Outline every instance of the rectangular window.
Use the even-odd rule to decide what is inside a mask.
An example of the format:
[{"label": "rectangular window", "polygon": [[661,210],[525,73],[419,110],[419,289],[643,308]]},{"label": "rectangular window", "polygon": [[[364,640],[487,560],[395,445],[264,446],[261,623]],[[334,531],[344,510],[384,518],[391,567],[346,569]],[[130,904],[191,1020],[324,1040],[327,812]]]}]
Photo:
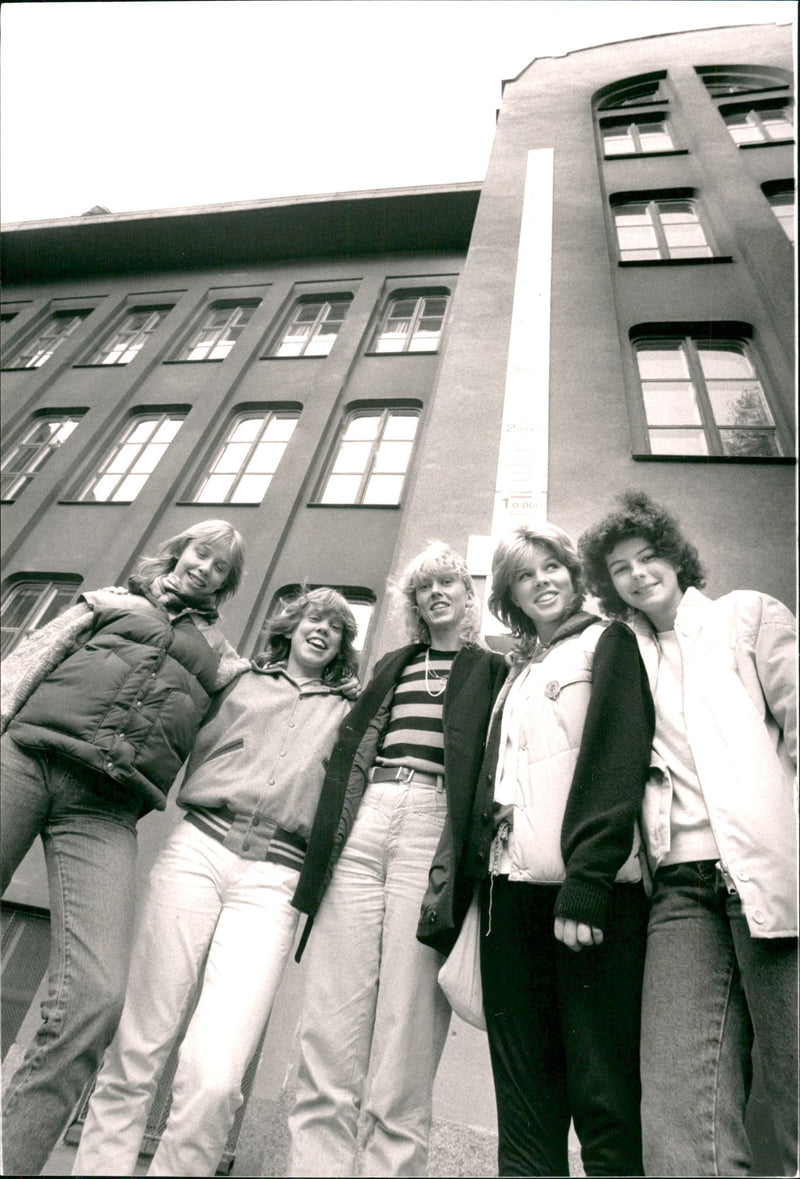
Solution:
[{"label": "rectangular window", "polygon": [[93,354],[89,363],[97,365],[126,365],[135,357],[147,341],[150,335],[159,325],[172,306],[134,308],[128,313],[120,326],[106,342]]},{"label": "rectangular window", "polygon": [[79,424],[80,416],[54,413],[45,413],[36,416],[21,438],[2,459],[2,500],[12,500],[19,496],[54,453],[67,439]]},{"label": "rectangular window", "polygon": [[419,410],[384,409],[354,411],[348,418],[320,499],[323,504],[351,504],[394,505],[399,503],[411,455],[419,417]]},{"label": "rectangular window", "polygon": [[193,498],[196,503],[261,503],[296,426],[299,414],[279,412],[247,412],[237,416]]},{"label": "rectangular window", "polygon": [[634,121],[605,120],[600,123],[604,154],[608,156],[665,152],[674,151],[674,146],[667,121],[664,117],[655,120],[641,119]]},{"label": "rectangular window", "polygon": [[185,415],[171,413],[147,414],[141,413],[129,420],[120,439],[112,448],[96,472],[76,497],[81,502],[105,502],[128,503],[135,499],[181,427]]},{"label": "rectangular window", "polygon": [[29,339],[12,357],[6,366],[13,368],[38,368],[45,364],[65,341],[74,334],[83,321],[91,313],[91,309],[57,311],[50,315],[45,326]]},{"label": "rectangular window", "polygon": [[82,580],[78,575],[56,579],[31,575],[12,583],[4,593],[0,615],[0,627],[1,635],[0,656],[4,658],[30,634],[50,621],[72,604],[76,597]]},{"label": "rectangular window", "polygon": [[718,455],[761,458],[780,456],[781,452],[774,420],[746,344],[741,341],[702,340],[687,337],[641,340],[634,343],[647,422],[651,453],[669,455]]},{"label": "rectangular window", "polygon": [[712,256],[694,201],[690,199],[677,200],[659,199],[618,204],[613,209],[621,258],[625,261],[691,258]]},{"label": "rectangular window", "polygon": [[247,303],[216,303],[208,311],[200,327],[189,339],[177,356],[178,360],[192,361],[223,360],[234,346],[259,303],[252,301]]},{"label": "rectangular window", "polygon": [[722,114],[731,136],[735,143],[741,145],[792,140],[794,136],[793,111],[790,104],[753,107],[749,109],[739,108],[719,108]]},{"label": "rectangular window", "polygon": [[328,356],[349,309],[352,296],[343,296],[329,299],[302,300],[295,305],[290,318],[272,354],[277,357]]},{"label": "rectangular window", "polygon": [[379,353],[436,352],[438,348],[449,299],[449,292],[437,289],[428,293],[402,292],[391,298],[386,309],[373,346],[374,351]]}]

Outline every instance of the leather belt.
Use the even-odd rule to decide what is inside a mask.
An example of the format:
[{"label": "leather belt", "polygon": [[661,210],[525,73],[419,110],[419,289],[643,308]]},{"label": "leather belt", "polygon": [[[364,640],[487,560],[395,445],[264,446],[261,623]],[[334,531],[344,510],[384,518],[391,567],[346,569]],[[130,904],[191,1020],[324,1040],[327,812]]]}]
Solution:
[{"label": "leather belt", "polygon": [[416,769],[409,766],[382,766],[374,765],[370,771],[369,780],[373,782],[398,781],[404,783],[411,783],[417,786],[429,786],[441,790],[443,786],[443,774],[436,774]]}]

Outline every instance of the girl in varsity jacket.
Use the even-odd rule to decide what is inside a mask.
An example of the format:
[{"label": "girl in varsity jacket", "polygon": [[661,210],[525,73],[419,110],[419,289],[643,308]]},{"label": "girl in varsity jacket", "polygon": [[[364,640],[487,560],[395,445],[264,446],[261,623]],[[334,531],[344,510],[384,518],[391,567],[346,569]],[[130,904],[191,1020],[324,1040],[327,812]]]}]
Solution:
[{"label": "girl in varsity jacket", "polygon": [[242,1098],[241,1081],[265,1026],[294,938],[300,914],[291,904],[335,734],[357,691],[354,617],[344,597],[324,586],[294,598],[270,624],[269,648],[223,696],[200,732],[177,801],[186,812],[153,866],[136,939],[124,1011],[92,1097],[74,1167],[74,1175],[133,1174],[158,1080],[202,978],[202,989],[181,1045],[169,1116],[148,1174],[162,1176],[214,1175]]},{"label": "girl in varsity jacket", "polygon": [[364,692],[342,727],[331,761],[294,904],[315,919],[308,949],[308,983],[301,1021],[297,1102],[289,1119],[291,1176],[353,1176],[359,1111],[367,1118],[360,1172],[371,1176],[425,1176],[433,1083],[448,1027],[451,1010],[437,982],[443,955],[416,939],[417,927],[431,864],[443,846],[462,837],[478,773],[488,717],[506,671],[503,658],[478,646],[478,611],[472,583],[463,560],[439,542],[413,560],[399,582],[414,643],[383,656]]}]

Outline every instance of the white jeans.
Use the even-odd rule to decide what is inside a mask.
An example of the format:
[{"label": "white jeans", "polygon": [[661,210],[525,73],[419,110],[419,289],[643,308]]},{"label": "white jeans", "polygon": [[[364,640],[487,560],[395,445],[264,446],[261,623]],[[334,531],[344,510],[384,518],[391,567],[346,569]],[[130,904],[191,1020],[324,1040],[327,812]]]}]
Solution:
[{"label": "white jeans", "polygon": [[433,1086],[450,1019],[450,1008],[437,982],[442,955],[416,941],[416,931],[430,866],[446,817],[445,795],[434,788],[394,782],[369,784],[319,912],[309,941],[306,992],[300,1028],[300,1053],[297,1100],[289,1119],[291,1141],[289,1174],[293,1176],[353,1176],[355,1165],[359,1116],[363,1109],[360,1173],[369,1176],[425,1176]]},{"label": "white jeans", "polygon": [[115,1039],[108,1049],[90,1105],[73,1169],[73,1175],[133,1175],[153,1096],[208,954],[200,998],[181,1046],[169,1118],[147,1174],[157,1176],[214,1175],[241,1099],[241,1081],[268,1016],[287,959],[292,949],[299,914],[290,904],[299,872],[275,863],[243,860],[184,820],[171,834],[152,870],[134,944],[125,1006]]}]

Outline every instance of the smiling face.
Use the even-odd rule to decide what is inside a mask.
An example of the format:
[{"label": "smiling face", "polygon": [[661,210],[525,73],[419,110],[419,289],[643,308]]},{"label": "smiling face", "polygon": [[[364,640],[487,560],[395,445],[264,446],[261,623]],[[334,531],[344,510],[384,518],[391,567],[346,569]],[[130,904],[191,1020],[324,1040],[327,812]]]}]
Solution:
[{"label": "smiling face", "polygon": [[231,563],[229,549],[220,543],[197,540],[190,540],[182,551],[170,576],[177,584],[179,592],[190,597],[212,597],[221,587],[231,571]]},{"label": "smiling face", "polygon": [[287,671],[295,680],[319,679],[328,665],[334,660],[341,648],[344,630],[341,620],[330,613],[311,604],[306,608],[291,637]]},{"label": "smiling face", "polygon": [[552,551],[545,545],[533,544],[515,571],[511,593],[512,602],[533,622],[540,640],[545,643],[549,642],[562,620],[568,615],[574,604],[575,591],[570,570],[558,560]]},{"label": "smiling face", "polygon": [[657,630],[669,630],[673,627],[676,613],[683,595],[674,566],[667,560],[657,555],[651,543],[641,536],[620,541],[606,557],[606,564],[614,587],[626,605],[643,612]]},{"label": "smiling face", "polygon": [[462,579],[457,572],[443,569],[421,578],[415,589],[415,598],[420,617],[427,625],[431,636],[431,645],[441,650],[456,650],[461,644],[460,632],[470,596]]}]

